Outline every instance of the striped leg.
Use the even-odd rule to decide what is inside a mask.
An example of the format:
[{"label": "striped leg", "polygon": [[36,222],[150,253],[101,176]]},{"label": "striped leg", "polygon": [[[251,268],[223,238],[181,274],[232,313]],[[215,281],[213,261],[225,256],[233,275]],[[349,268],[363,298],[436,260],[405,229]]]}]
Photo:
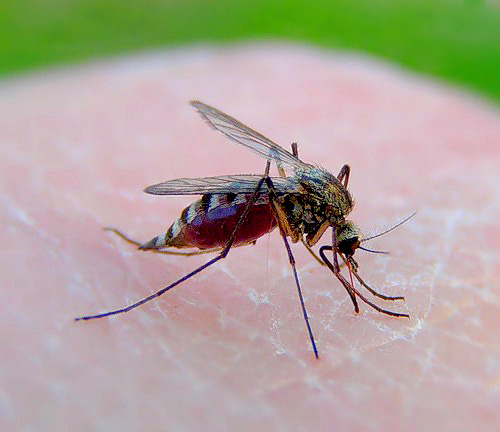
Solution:
[{"label": "striped leg", "polygon": [[[174,251],[162,249],[139,249],[145,251],[160,254],[180,256],[192,256],[211,253],[217,252],[221,250],[221,248],[210,248],[212,249],[207,249],[195,251],[187,252]],[[127,242],[139,248],[142,246],[142,243],[132,239],[119,230],[111,227],[105,227],[104,230],[112,232]]]}]

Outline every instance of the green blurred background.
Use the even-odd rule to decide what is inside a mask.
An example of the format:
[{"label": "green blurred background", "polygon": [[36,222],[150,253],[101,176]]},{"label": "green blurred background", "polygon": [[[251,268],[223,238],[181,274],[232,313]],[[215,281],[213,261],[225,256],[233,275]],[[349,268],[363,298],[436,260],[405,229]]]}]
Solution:
[{"label": "green blurred background", "polygon": [[500,1],[430,0],[314,0],[307,2],[292,0],[235,0],[231,1],[187,0],[145,0],[141,1],[121,0],[4,0],[0,5],[0,74],[5,75],[50,65],[79,62],[98,57],[198,42],[226,42],[253,39],[278,39],[312,43],[325,47],[368,52],[419,71],[436,76],[464,86],[498,101],[500,96]]}]

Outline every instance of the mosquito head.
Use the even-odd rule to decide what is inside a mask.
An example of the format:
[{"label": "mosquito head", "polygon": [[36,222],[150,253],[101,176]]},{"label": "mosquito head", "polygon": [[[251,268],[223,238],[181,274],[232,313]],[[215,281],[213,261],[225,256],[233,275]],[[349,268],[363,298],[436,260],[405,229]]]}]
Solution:
[{"label": "mosquito head", "polygon": [[360,246],[361,241],[361,231],[351,220],[347,220],[342,224],[337,227],[336,237],[337,239],[337,247],[339,251],[346,256],[350,256],[354,255],[356,249]]}]

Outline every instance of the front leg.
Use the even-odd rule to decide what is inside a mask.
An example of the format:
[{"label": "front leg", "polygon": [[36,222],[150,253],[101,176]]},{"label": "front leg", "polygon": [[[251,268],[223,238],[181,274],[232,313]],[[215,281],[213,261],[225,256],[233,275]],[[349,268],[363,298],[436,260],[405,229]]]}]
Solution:
[{"label": "front leg", "polygon": [[[410,315],[391,311],[381,308],[366,298],[340,274],[340,268],[338,264],[336,243],[334,243],[335,246],[326,245],[321,247],[319,252],[321,257],[324,262],[344,286],[350,296],[355,308],[355,312],[359,313],[359,309],[356,298],[357,296],[365,303],[379,312],[392,316],[409,318]],[[325,251],[333,251],[334,255],[334,262],[333,265],[326,256]],[[402,297],[391,297],[379,295],[375,294],[376,295],[387,300],[400,300]],[[350,262],[344,258],[342,254],[339,254],[348,266]],[[374,291],[365,284],[361,283],[371,292]],[[355,275],[358,273],[354,270]]]},{"label": "front leg", "polygon": [[[325,262],[342,284],[348,293],[354,306],[355,312],[359,314],[359,308],[356,297],[354,287],[342,276],[340,272],[340,268],[337,257],[338,252],[337,241],[337,227],[332,225],[332,240],[333,262],[334,263],[333,268],[322,252],[324,247],[320,248],[320,254],[322,258]],[[349,166],[345,164],[341,172],[347,166],[347,178],[349,174]]]}]

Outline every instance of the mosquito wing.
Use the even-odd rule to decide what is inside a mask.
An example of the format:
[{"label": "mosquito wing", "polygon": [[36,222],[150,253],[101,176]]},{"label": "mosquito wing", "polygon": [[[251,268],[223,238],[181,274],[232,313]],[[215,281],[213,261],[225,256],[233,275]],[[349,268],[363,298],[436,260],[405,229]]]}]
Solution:
[{"label": "mosquito wing", "polygon": [[232,140],[252,150],[262,157],[268,160],[274,160],[279,167],[283,166],[289,173],[294,173],[297,168],[309,167],[309,165],[301,161],[291,153],[269,139],[230,116],[215,108],[199,101],[191,101],[190,103],[200,114],[210,127],[221,132]]},{"label": "mosquito wing", "polygon": [[[158,195],[203,195],[201,194],[253,193],[262,177],[259,175],[231,175],[227,176],[221,176],[198,178],[184,178],[176,179],[149,186],[143,191],[149,194]],[[276,190],[279,192],[292,192],[298,188],[297,182],[294,178],[288,177],[273,177],[272,180]],[[263,191],[267,190],[265,185],[260,188]]]}]

